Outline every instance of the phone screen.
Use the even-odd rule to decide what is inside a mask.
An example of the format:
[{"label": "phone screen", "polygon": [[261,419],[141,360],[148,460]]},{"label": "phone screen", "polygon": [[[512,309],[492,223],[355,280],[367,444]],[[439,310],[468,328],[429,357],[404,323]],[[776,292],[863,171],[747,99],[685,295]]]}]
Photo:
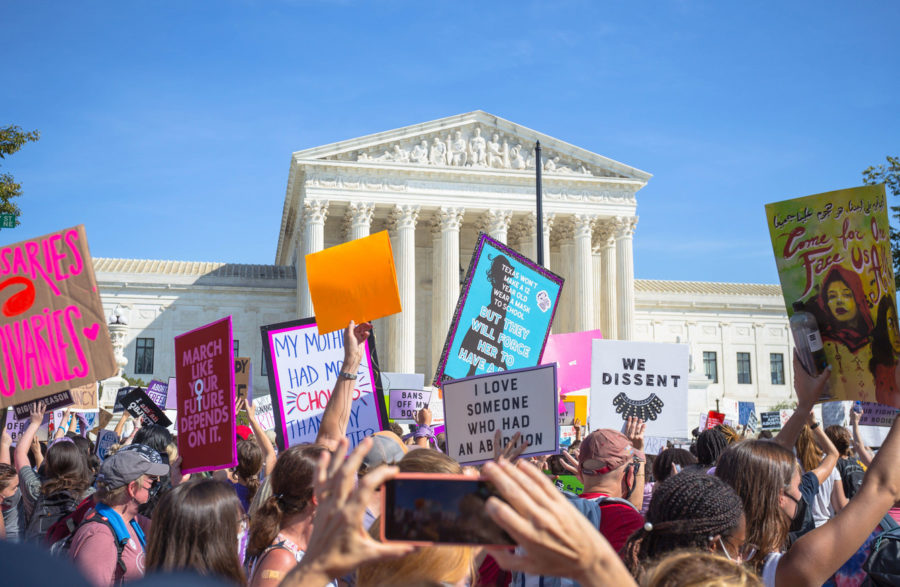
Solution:
[{"label": "phone screen", "polygon": [[494,494],[488,483],[474,478],[462,478],[458,476],[427,475],[413,475],[409,477],[401,476],[386,483],[384,489],[385,506],[382,514],[383,534],[384,540],[431,543],[493,545],[514,545],[513,540],[487,516],[484,507],[486,500]]}]

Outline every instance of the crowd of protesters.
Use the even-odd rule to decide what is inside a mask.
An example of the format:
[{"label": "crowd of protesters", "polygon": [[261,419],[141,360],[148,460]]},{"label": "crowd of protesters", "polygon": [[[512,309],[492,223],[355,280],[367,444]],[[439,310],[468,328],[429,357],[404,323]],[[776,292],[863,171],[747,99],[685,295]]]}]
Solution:
[{"label": "crowd of protesters", "polygon": [[[824,430],[811,411],[831,372],[813,378],[795,361],[796,410],[774,438],[757,437],[722,426],[701,432],[689,449],[666,447],[649,464],[644,452],[644,422],[629,418],[622,432],[602,428],[587,433],[559,455],[548,458],[517,458],[526,447],[515,439],[490,462],[476,468],[462,466],[440,450],[427,408],[418,412],[416,430],[404,441],[402,430],[379,432],[349,452],[346,433],[354,380],[340,376],[322,418],[316,442],[277,452],[246,400],[235,407],[247,413],[251,427],[239,429],[238,465],[232,470],[190,475],[181,473],[176,441],[165,428],[134,422],[132,433],[125,435],[125,416],[115,430],[120,440],[101,464],[88,439],[66,431],[66,419],[46,446],[35,439],[45,413],[39,406],[14,449],[8,434],[0,439],[1,561],[4,584],[114,585],[135,581],[164,584],[301,585],[655,585],[858,585],[873,580],[864,563],[900,519],[900,425],[895,422],[877,454],[861,441],[856,413],[851,416],[852,431],[833,425]],[[427,546],[381,540],[382,485],[400,472],[482,476],[499,495],[486,501],[485,513],[513,539],[515,547],[448,544]],[[356,373],[371,325],[351,325],[344,332],[345,355],[342,372]],[[578,496],[558,488],[554,477],[573,474],[584,488]]]}]

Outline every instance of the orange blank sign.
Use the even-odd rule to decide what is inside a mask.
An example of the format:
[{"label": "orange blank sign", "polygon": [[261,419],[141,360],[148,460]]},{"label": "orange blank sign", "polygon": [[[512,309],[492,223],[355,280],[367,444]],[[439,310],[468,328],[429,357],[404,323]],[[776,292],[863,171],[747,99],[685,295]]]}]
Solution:
[{"label": "orange blank sign", "polygon": [[319,334],[324,334],[346,327],[351,319],[359,323],[373,320],[402,311],[391,245],[387,231],[382,231],[373,235],[329,248],[306,256],[306,274]]}]

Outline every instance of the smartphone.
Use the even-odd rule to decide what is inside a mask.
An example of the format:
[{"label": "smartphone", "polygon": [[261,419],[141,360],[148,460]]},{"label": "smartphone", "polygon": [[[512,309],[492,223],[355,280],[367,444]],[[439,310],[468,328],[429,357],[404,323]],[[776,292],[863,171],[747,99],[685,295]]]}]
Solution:
[{"label": "smartphone", "polygon": [[487,499],[492,496],[498,497],[487,481],[464,475],[402,473],[385,484],[382,492],[384,501],[381,521],[381,535],[383,541],[398,541],[416,544],[488,545],[507,546],[516,544],[486,513],[484,507]]}]

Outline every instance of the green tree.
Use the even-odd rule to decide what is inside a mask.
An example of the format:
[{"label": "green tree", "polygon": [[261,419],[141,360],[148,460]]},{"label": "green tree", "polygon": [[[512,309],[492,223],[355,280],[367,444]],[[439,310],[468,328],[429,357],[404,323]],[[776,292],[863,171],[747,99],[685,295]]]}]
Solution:
[{"label": "green tree", "polygon": [[[864,183],[870,185],[884,183],[889,194],[896,196],[900,195],[900,158],[887,156],[885,164],[871,166],[862,172]],[[890,230],[892,249],[893,265],[896,285],[900,288],[900,232],[892,226]],[[896,219],[900,220],[900,206],[891,206],[890,210]]]},{"label": "green tree", "polygon": [[[0,127],[0,159],[5,159],[7,155],[11,155],[20,150],[25,143],[39,140],[40,136],[39,131],[23,132],[21,128],[14,125]],[[13,199],[19,197],[22,193],[20,184],[16,183],[12,175],[7,173],[0,173],[0,213],[12,213],[18,217],[22,212]],[[21,223],[17,221],[17,225]]]},{"label": "green tree", "polygon": [[124,373],[123,374],[122,378],[127,381],[130,386],[135,386],[145,388],[147,387],[147,383],[143,380],[137,377],[131,377]]}]

